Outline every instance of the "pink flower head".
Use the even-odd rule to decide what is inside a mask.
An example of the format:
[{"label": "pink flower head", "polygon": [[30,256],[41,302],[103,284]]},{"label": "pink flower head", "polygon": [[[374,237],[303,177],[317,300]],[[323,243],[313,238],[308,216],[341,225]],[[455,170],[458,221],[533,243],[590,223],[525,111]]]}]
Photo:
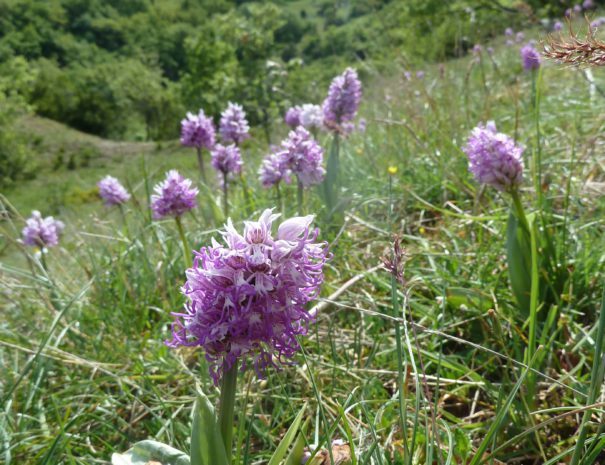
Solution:
[{"label": "pink flower head", "polygon": [[197,116],[189,112],[187,113],[186,118],[181,121],[181,144],[185,146],[192,147],[210,149],[215,143],[215,129],[213,121],[211,117],[207,117],[201,108]]},{"label": "pink flower head", "polygon": [[284,152],[272,152],[264,158],[258,172],[261,183],[263,187],[268,188],[279,185],[282,180],[288,184],[291,182],[291,172],[287,166],[287,160],[285,159]]},{"label": "pink flower head", "polygon": [[178,217],[196,207],[196,198],[199,189],[191,187],[192,181],[184,178],[175,170],[167,171],[165,180],[154,187],[155,194],[151,196],[151,207],[154,219],[160,219],[169,216]]},{"label": "pink flower head", "polygon": [[228,146],[224,146],[218,143],[211,152],[211,164],[217,171],[225,175],[240,174],[243,164],[239,149],[234,143]]},{"label": "pink flower head", "polygon": [[307,333],[309,324],[314,318],[307,309],[307,304],[317,297],[324,279],[323,267],[328,257],[327,244],[316,242],[320,230],[311,228],[313,216],[291,218],[281,223],[274,234],[273,223],[279,216],[266,209],[257,221],[246,222],[241,235],[229,219],[222,234],[224,245],[213,239],[210,246],[203,247],[196,254],[193,267],[186,271],[187,281],[181,290],[188,300],[182,313],[174,313],[175,319],[172,330],[172,340],[165,342],[169,347],[186,346],[199,346],[204,349],[214,383],[218,384],[222,374],[242,360],[245,368],[250,362],[259,376],[263,376],[268,366],[277,366],[295,355],[300,348],[296,337]]},{"label": "pink flower head", "polygon": [[97,183],[99,190],[99,194],[106,206],[120,205],[126,202],[130,199],[130,195],[117,179],[111,176],[107,176]]},{"label": "pink flower head", "polygon": [[523,67],[526,70],[535,70],[540,68],[541,58],[539,52],[531,44],[527,44],[521,48],[520,51]]},{"label": "pink flower head", "polygon": [[23,243],[26,245],[42,248],[47,247],[52,247],[58,245],[59,237],[64,228],[64,223],[58,220],[56,220],[51,216],[44,218],[42,217],[40,211],[34,210],[31,216],[26,222],[26,226],[23,228],[22,233]]},{"label": "pink flower head", "polygon": [[345,122],[350,121],[355,118],[361,100],[362,92],[362,87],[356,71],[352,68],[347,68],[342,74],[334,78],[329,89],[328,95],[323,104],[324,123],[329,129],[336,130]]},{"label": "pink flower head", "polygon": [[523,176],[523,148],[516,144],[514,140],[505,134],[497,132],[494,121],[490,121],[485,125],[481,124],[473,129],[467,143],[463,150],[469,159],[469,169],[478,182],[491,185],[502,191],[509,191],[521,183]]},{"label": "pink flower head", "polygon": [[301,109],[299,106],[295,106],[288,109],[284,117],[285,123],[293,129],[301,124],[300,119],[300,113]]},{"label": "pink flower head", "polygon": [[295,175],[305,188],[312,185],[321,183],[325,175],[325,171],[322,165],[323,159],[323,149],[307,130],[300,125],[296,130],[290,132],[288,138],[282,142],[282,150],[279,154],[286,168]]},{"label": "pink flower head", "polygon": [[241,105],[229,102],[227,108],[222,112],[219,129],[222,141],[226,144],[233,143],[238,145],[242,142],[250,137],[249,132],[249,125],[246,119],[246,114]]}]

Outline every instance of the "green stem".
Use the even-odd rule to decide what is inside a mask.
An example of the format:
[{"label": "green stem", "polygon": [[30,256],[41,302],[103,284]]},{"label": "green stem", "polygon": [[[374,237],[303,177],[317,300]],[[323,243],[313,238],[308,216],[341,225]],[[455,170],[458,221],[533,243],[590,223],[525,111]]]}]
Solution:
[{"label": "green stem", "polygon": [[303,205],[304,207],[303,201],[304,187],[301,181],[299,180],[298,179],[297,192],[297,197],[298,215],[303,215]]},{"label": "green stem", "polygon": [[228,184],[227,173],[223,173],[223,184],[222,188],[223,192],[223,207],[225,219],[228,218],[229,214],[228,193]]},{"label": "green stem", "polygon": [[127,220],[122,203],[118,205],[119,208],[123,223],[125,233],[127,238],[131,237],[130,236]]},{"label": "green stem", "polygon": [[513,201],[513,205],[515,212],[516,216],[524,230],[529,235],[530,232],[529,225],[520,197],[518,189],[514,188],[511,192],[511,196]]},{"label": "green stem", "polygon": [[279,205],[281,212],[282,215],[285,215],[285,208],[284,199],[282,198],[281,191],[279,183],[278,182],[275,186],[276,192],[276,196],[277,204]]},{"label": "green stem", "polygon": [[200,173],[201,178],[204,184],[207,184],[207,182],[204,164],[203,159],[202,151],[201,147],[197,147],[197,156]]},{"label": "green stem", "polygon": [[192,253],[188,242],[186,238],[183,226],[181,220],[181,216],[176,216],[175,220],[180,237],[183,247],[183,252],[185,259],[185,261],[187,268],[192,268],[193,264],[192,259]]},{"label": "green stem", "polygon": [[232,441],[234,421],[234,412],[237,377],[238,365],[237,360],[230,369],[223,373],[221,384],[221,390],[218,416],[219,426],[227,457],[227,462],[230,465],[232,461]]}]

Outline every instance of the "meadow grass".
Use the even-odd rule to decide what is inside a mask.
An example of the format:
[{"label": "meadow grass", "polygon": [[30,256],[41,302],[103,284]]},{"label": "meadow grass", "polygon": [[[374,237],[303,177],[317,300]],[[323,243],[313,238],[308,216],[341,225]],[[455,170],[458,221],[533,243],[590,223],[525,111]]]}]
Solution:
[{"label": "meadow grass", "polygon": [[[600,463],[605,441],[602,429],[602,346],[605,321],[600,317],[603,267],[603,176],[602,159],[605,98],[578,72],[547,63],[536,78],[539,100],[532,91],[532,76],[522,71],[517,48],[498,44],[493,59],[484,52],[479,61],[467,58],[428,68],[425,79],[406,80],[398,68],[387,78],[376,73],[366,86],[362,114],[369,122],[366,133],[355,133],[341,145],[340,163],[346,207],[342,228],[326,227],[325,209],[317,192],[306,193],[305,211],[317,214],[322,239],[330,241],[333,259],[329,262],[317,320],[295,365],[259,380],[251,370],[241,377],[236,398],[235,464],[266,463],[302,406],[307,404],[305,445],[317,453],[338,438],[350,444],[352,464],[555,463]],[[187,451],[195,388],[217,400],[202,352],[192,349],[167,349],[171,312],[182,308],[185,259],[174,221],[152,221],[147,206],[151,186],[171,167],[197,178],[195,152],[169,144],[158,149],[147,145],[120,157],[102,149],[86,168],[52,170],[47,163],[37,178],[3,194],[2,319],[0,326],[1,395],[0,456],[5,463],[76,464],[107,463],[113,451],[122,451],[138,440],[153,438]],[[551,313],[541,301],[533,303],[540,320],[522,317],[509,287],[505,246],[509,199],[472,181],[461,148],[474,125],[491,119],[526,147],[526,170],[520,198],[528,212],[548,212],[563,281]],[[62,246],[49,252],[46,267],[17,241],[23,218],[33,208],[55,213],[68,223]],[[237,224],[278,203],[274,192],[261,189],[255,172],[267,146],[253,141],[244,146],[245,177],[252,196],[247,200],[240,186],[231,195],[231,216]],[[220,189],[200,193],[200,208],[183,218],[185,236],[195,250],[208,243],[224,220],[220,213]],[[106,209],[93,196],[95,182],[107,173],[121,178],[134,194],[124,213]],[[381,266],[383,257],[391,255],[394,234],[405,248],[405,273],[401,284]],[[283,190],[285,216],[296,212],[296,187]],[[531,326],[537,324],[531,357],[525,355]],[[595,72],[595,85],[605,90],[605,80]],[[327,154],[330,138],[319,135]],[[66,190],[53,204],[53,190]],[[335,461],[331,448],[323,463]],[[42,136],[52,147],[53,132]],[[575,446],[584,441],[587,453]],[[390,177],[387,167],[398,167]]]}]

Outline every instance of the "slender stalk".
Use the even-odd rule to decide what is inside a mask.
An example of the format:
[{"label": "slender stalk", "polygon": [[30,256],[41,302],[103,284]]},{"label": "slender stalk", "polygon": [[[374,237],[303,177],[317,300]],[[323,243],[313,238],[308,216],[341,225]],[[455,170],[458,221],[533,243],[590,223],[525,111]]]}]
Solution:
[{"label": "slender stalk", "polygon": [[297,186],[297,201],[298,213],[299,215],[303,215],[303,208],[304,206],[303,201],[304,187],[302,183],[299,178]]},{"label": "slender stalk", "polygon": [[183,247],[183,252],[185,259],[185,261],[187,268],[192,268],[193,264],[192,259],[192,253],[188,242],[186,238],[183,226],[182,227],[181,216],[176,216],[175,220],[180,237]]},{"label": "slender stalk", "polygon": [[514,188],[511,192],[511,196],[513,201],[513,205],[517,218],[528,235],[530,232],[529,225],[520,197],[518,189]]},{"label": "slender stalk", "polygon": [[229,214],[228,193],[228,184],[227,173],[223,171],[223,184],[222,188],[223,192],[223,209],[225,218],[228,218]]},{"label": "slender stalk", "polygon": [[332,215],[337,199],[337,194],[339,190],[339,136],[336,132],[334,136],[333,142],[328,160],[326,177],[324,182],[326,198],[329,214]]},{"label": "slender stalk", "polygon": [[277,205],[278,204],[279,205],[281,212],[282,215],[285,215],[285,207],[284,200],[282,197],[281,191],[279,183],[275,185]]},{"label": "slender stalk", "polygon": [[224,373],[221,382],[221,389],[218,418],[220,430],[227,457],[228,464],[232,464],[232,441],[234,421],[234,412],[237,377],[237,371],[238,365],[237,360],[232,367]]},{"label": "slender stalk", "polygon": [[119,208],[123,223],[125,233],[128,238],[130,237],[130,234],[126,216],[124,209],[122,204],[119,204],[118,207]]},{"label": "slender stalk", "polygon": [[197,152],[197,156],[200,173],[201,178],[204,184],[207,184],[207,182],[204,164],[203,159],[202,148],[200,147],[196,148]]},{"label": "slender stalk", "polygon": [[[605,342],[605,290],[603,293],[595,343],[595,351],[591,376],[591,381],[588,398],[586,402],[587,406],[594,404],[600,393],[602,386],[605,373],[605,359],[603,359]],[[593,413],[593,410],[585,410],[582,420],[579,434],[571,461],[571,465],[577,465],[584,452],[584,445],[586,441],[588,424]]]}]

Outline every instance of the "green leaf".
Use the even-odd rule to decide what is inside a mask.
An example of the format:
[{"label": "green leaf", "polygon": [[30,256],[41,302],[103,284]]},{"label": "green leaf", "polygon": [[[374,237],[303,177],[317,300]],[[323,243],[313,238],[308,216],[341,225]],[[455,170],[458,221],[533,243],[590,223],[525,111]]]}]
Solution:
[{"label": "green leaf", "polygon": [[527,316],[529,313],[531,289],[531,253],[529,233],[522,228],[512,211],[509,217],[507,227],[507,257],[510,282],[513,293],[522,312]]},{"label": "green leaf", "polygon": [[290,452],[287,457],[285,461],[285,465],[300,465],[304,454],[305,440],[304,436],[309,423],[309,418],[303,425]]},{"label": "green leaf", "polygon": [[154,461],[159,462],[163,465],[190,465],[189,457],[184,453],[163,443],[151,440],[144,440],[133,445],[133,447],[123,454],[113,453],[111,460],[111,465],[146,465],[150,462]]},{"label": "green leaf", "polygon": [[299,412],[287,431],[284,437],[278,445],[268,464],[269,465],[278,465],[285,456],[288,449],[291,444],[296,436],[300,426],[304,413],[306,409],[307,405],[305,404]]},{"label": "green leaf", "polygon": [[221,434],[219,430],[213,406],[208,399],[203,393],[199,393],[195,406],[192,430],[190,455],[191,465],[229,465]]}]

